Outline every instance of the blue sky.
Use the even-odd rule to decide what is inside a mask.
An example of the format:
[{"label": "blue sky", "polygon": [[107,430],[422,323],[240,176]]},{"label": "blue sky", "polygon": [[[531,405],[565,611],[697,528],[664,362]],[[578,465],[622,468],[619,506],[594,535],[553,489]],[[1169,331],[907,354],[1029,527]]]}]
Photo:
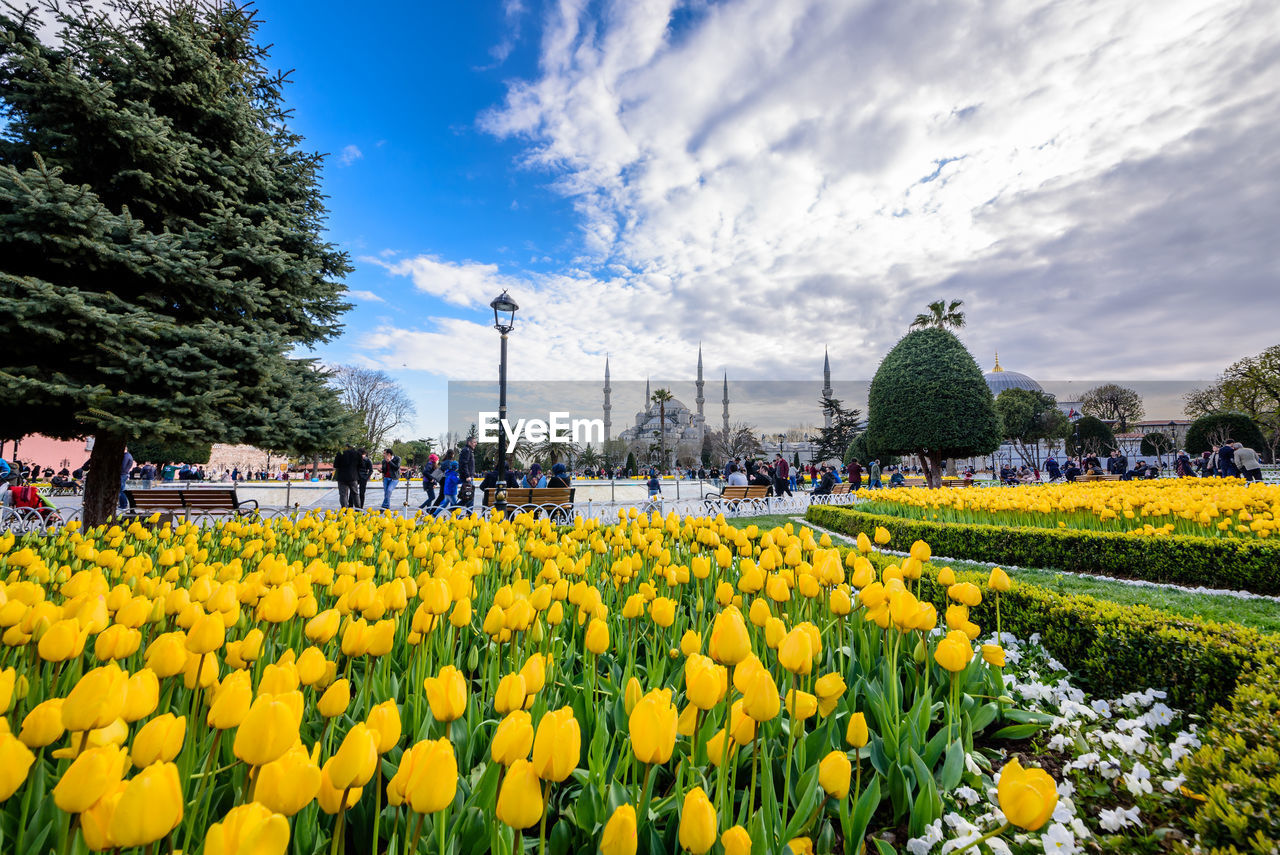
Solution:
[{"label": "blue sky", "polygon": [[709,378],[814,380],[826,345],[837,380],[866,378],[923,304],[942,297],[964,299],[970,318],[962,336],[985,368],[996,348],[1004,365],[1043,379],[1200,379],[1273,343],[1279,313],[1280,93],[1280,6],[1270,1],[1032,0],[930,4],[876,0],[587,0],[368,4],[267,0],[258,7],[275,66],[295,69],[288,92],[297,131],[326,153],[331,238],[353,256],[352,303],[342,337],[319,353],[325,361],[367,364],[393,372],[418,402],[418,419],[403,432],[433,435],[443,430],[446,380],[492,377],[497,349],[486,303],[505,287],[521,302],[524,321],[512,340],[513,378],[595,380],[610,352],[615,380],[690,376],[702,340]]}]

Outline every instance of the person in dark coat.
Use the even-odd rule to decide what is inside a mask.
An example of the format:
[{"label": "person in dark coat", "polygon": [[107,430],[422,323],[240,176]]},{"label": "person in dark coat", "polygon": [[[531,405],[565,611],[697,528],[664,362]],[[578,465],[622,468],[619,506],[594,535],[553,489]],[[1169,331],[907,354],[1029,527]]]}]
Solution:
[{"label": "person in dark coat", "polygon": [[338,484],[340,508],[354,507],[358,507],[359,495],[359,483],[360,453],[349,443],[336,457],[334,463],[334,477]]},{"label": "person in dark coat", "polygon": [[365,508],[367,485],[374,471],[374,466],[372,461],[368,454],[366,449],[359,449],[360,460],[358,470],[358,508]]}]

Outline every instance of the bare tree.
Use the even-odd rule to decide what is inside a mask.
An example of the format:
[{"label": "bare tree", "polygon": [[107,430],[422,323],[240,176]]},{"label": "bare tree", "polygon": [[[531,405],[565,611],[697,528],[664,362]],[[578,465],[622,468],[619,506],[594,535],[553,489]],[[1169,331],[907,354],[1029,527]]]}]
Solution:
[{"label": "bare tree", "polygon": [[357,444],[376,454],[392,431],[404,424],[416,412],[414,404],[398,383],[385,372],[356,366],[340,365],[332,367],[331,382],[337,388],[342,405],[354,414],[358,422]]},{"label": "bare tree", "polygon": [[711,437],[713,451],[723,459],[739,457],[747,457],[760,453],[761,447],[756,428],[746,423],[738,422],[729,425],[728,431],[723,430],[712,432]]}]

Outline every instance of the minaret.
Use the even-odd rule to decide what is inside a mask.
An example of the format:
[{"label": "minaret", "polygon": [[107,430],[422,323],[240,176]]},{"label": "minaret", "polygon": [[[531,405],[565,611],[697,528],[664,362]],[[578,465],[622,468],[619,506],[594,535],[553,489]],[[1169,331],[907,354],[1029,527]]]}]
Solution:
[{"label": "minaret", "polygon": [[607,355],[603,390],[604,398],[603,414],[604,432],[604,442],[607,443],[611,440],[611,401],[610,399],[611,393],[609,359]]},{"label": "minaret", "polygon": [[[829,360],[829,354],[824,347],[824,366],[823,373],[824,383],[822,391],[824,398],[831,398],[833,395],[833,390],[831,384],[831,372]],[[826,409],[824,414],[825,428],[831,429],[832,414],[831,409]]]},{"label": "minaret", "polygon": [[650,382],[648,377],[646,380],[646,388],[643,407],[642,406],[642,411],[647,412],[651,399]]},{"label": "minaret", "polygon": [[697,368],[696,393],[696,398],[697,414],[701,419],[704,415],[704,393],[703,362],[701,345],[699,345]]},{"label": "minaret", "polygon": [[727,438],[729,430],[729,399],[727,383],[727,371],[724,376],[723,397],[723,429]]}]

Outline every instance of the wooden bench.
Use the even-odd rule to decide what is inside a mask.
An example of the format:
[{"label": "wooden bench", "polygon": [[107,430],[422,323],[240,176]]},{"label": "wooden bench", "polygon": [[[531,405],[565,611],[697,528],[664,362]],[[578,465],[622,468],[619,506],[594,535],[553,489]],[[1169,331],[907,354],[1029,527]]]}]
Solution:
[{"label": "wooden bench", "polygon": [[1082,474],[1075,479],[1078,481],[1121,481],[1123,476],[1119,474]]},{"label": "wooden bench", "polygon": [[940,482],[942,487],[953,487],[958,488],[973,487],[973,479],[951,478],[942,478]]},{"label": "wooden bench", "polygon": [[[568,522],[571,518],[575,492],[575,488],[508,488],[506,490],[506,507],[514,512],[548,510],[551,520],[559,522]],[[482,501],[483,507],[492,507],[499,488],[486,488]]]},{"label": "wooden bench", "polygon": [[753,508],[759,507],[760,503],[767,499],[770,487],[765,485],[731,486],[727,485],[718,493],[704,495],[704,504],[710,514],[725,510],[738,511],[742,505],[746,504]]},{"label": "wooden bench", "polygon": [[844,481],[833,485],[830,495],[844,495],[852,493],[852,482],[848,481]]},{"label": "wooden bench", "polygon": [[197,514],[218,515],[239,515],[256,513],[259,506],[256,500],[239,500],[235,489],[219,488],[172,489],[162,488],[146,490],[125,490],[129,508],[121,512],[122,515],[147,516],[155,513],[168,514],[180,513],[188,516]]}]

